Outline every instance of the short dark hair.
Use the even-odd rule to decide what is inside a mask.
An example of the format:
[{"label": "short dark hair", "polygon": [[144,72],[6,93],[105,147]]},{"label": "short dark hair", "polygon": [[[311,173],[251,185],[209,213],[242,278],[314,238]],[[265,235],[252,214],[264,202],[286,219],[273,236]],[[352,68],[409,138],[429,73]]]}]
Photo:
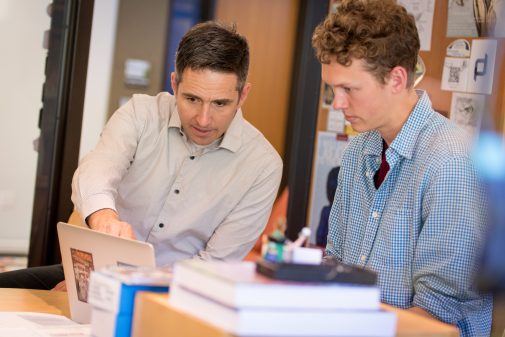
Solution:
[{"label": "short dark hair", "polygon": [[197,70],[209,69],[217,72],[232,73],[237,75],[237,91],[241,92],[246,82],[247,78],[249,63],[249,47],[246,38],[237,33],[235,25],[231,26],[216,22],[208,21],[194,26],[185,34],[179,44],[176,54],[175,70],[176,74],[176,84],[178,85],[182,79],[182,74],[186,68]]},{"label": "short dark hair", "polygon": [[364,61],[365,69],[371,73],[383,85],[390,71],[397,66],[401,66],[405,68],[408,74],[407,87],[413,87],[420,43],[414,17],[407,13],[406,9],[394,0],[344,0],[337,8],[336,12],[328,15],[324,22],[317,26],[312,37],[312,44],[316,52],[317,57],[321,63],[328,64],[333,60],[344,66],[349,66],[355,58]]}]

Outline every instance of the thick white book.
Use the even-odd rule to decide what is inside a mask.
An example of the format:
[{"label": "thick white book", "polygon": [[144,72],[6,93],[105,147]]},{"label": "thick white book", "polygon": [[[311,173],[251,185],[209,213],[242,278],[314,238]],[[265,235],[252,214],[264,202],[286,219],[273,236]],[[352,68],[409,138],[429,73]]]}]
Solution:
[{"label": "thick white book", "polygon": [[388,311],[376,310],[297,309],[261,308],[234,308],[222,304],[178,286],[172,286],[168,302],[175,308],[237,336],[284,336],[299,337],[303,336],[320,337],[354,336],[387,337],[394,336],[396,331],[396,313]]},{"label": "thick white book", "polygon": [[209,262],[197,260],[186,260],[174,264],[172,286],[176,285],[216,301],[227,306],[241,308],[271,308],[334,309],[363,310],[378,310],[380,305],[380,295],[379,288],[375,285],[355,285],[329,282],[324,283],[279,281],[256,273],[254,262],[227,262],[215,261]]}]

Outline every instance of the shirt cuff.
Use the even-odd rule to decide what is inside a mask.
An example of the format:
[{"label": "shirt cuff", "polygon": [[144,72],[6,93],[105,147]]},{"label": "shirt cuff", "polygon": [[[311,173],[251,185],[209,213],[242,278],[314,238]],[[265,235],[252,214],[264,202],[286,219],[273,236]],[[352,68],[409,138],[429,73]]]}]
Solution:
[{"label": "shirt cuff", "polygon": [[104,194],[97,194],[90,196],[81,202],[81,208],[80,212],[82,216],[84,221],[86,221],[87,217],[93,213],[101,209],[112,209],[117,212],[114,199],[110,195]]}]

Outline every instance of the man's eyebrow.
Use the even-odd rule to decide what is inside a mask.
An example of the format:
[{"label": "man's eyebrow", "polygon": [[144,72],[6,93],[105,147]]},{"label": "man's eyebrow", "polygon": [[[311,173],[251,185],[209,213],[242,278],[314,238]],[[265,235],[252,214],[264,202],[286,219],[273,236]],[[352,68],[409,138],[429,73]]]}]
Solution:
[{"label": "man's eyebrow", "polygon": [[234,100],[227,98],[218,99],[220,98],[212,100],[213,102],[222,103],[222,104],[227,103],[232,103]]},{"label": "man's eyebrow", "polygon": [[349,82],[337,82],[339,83],[328,84],[329,86],[333,88],[336,87],[348,87],[353,85]]},{"label": "man's eyebrow", "polygon": [[189,98],[196,98],[201,99],[200,97],[196,95],[191,93],[187,93],[183,92],[182,94],[181,92],[182,96]]},{"label": "man's eyebrow", "polygon": [[[212,102],[215,102],[223,104],[228,104],[233,102],[235,100],[228,98],[215,98],[217,99],[213,99]],[[181,95],[187,98],[193,98],[198,99],[203,101],[203,99],[197,95],[190,93],[186,92],[182,92]]]}]

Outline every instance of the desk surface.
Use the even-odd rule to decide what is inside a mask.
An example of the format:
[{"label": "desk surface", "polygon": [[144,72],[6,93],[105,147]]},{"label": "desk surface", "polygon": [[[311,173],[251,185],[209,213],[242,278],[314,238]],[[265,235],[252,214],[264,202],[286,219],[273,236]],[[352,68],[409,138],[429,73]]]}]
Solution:
[{"label": "desk surface", "polygon": [[67,294],[66,292],[41,290],[21,289],[16,289],[0,288],[0,311],[42,312],[43,313],[58,314],[70,317]]}]

